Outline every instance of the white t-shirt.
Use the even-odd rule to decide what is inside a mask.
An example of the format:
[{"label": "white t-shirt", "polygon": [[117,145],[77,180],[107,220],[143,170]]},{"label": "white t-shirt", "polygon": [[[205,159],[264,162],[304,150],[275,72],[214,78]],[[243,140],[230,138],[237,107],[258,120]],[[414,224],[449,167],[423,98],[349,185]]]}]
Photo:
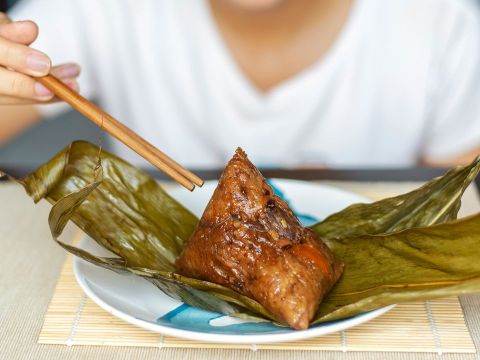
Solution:
[{"label": "white t-shirt", "polygon": [[[235,63],[216,27],[207,0],[25,0],[10,13],[14,19],[33,19],[39,23],[40,36],[34,46],[50,55],[55,64],[76,60],[83,68],[80,84],[83,94],[96,98],[106,110],[185,166],[209,168],[223,166],[240,145],[258,165],[266,166],[310,164],[343,167],[412,166],[423,156],[441,158],[454,156],[480,145],[480,24],[478,14],[470,2],[459,0],[356,0],[346,25],[326,56],[304,71],[265,94],[257,90]],[[133,152],[117,144],[116,153],[132,161],[139,159]],[[59,110],[54,107],[43,111],[50,113]]]}]

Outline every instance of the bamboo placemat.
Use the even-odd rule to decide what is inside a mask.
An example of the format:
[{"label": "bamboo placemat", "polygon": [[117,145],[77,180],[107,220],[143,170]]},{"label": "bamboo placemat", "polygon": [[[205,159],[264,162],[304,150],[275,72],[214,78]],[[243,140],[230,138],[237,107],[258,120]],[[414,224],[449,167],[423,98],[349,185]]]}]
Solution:
[{"label": "bamboo placemat", "polygon": [[306,350],[363,351],[376,351],[458,353],[475,353],[475,348],[464,320],[463,314],[458,298],[439,299],[426,302],[418,302],[399,305],[389,312],[371,321],[348,330],[316,338],[288,343],[239,345],[205,343],[167,336],[139,328],[115,317],[99,307],[85,295],[76,282],[72,269],[72,256],[69,255],[64,265],[39,337],[40,344],[132,346],[154,347],[251,349]]},{"label": "bamboo placemat", "polygon": [[[359,326],[333,334],[301,341],[273,344],[223,344],[207,343],[166,336],[139,328],[115,317],[99,307],[85,295],[76,282],[72,268],[72,256],[68,255],[62,270],[38,340],[42,344],[125,346],[149,347],[249,349],[254,351],[262,349],[287,350],[372,351],[399,352],[468,353],[475,353],[475,347],[465,322],[461,306],[457,297],[421,302],[417,302],[397,305],[393,310],[373,320]],[[77,237],[83,236],[79,231]]]}]

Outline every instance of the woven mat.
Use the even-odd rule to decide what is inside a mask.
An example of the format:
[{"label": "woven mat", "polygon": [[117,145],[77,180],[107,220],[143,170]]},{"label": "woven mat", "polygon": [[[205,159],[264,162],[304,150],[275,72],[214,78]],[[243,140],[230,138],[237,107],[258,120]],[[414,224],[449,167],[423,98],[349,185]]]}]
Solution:
[{"label": "woven mat", "polygon": [[[393,310],[375,319],[359,326],[333,334],[301,341],[275,344],[247,344],[243,345],[207,343],[166,336],[139,328],[115,317],[98,306],[85,295],[76,282],[72,268],[72,256],[68,255],[60,275],[53,297],[49,306],[38,342],[42,344],[84,345],[125,346],[150,347],[250,349],[254,351],[262,349],[295,350],[366,351],[405,352],[462,353],[475,353],[475,347],[465,322],[461,306],[457,297],[421,302],[417,302],[397,305]],[[79,231],[77,237],[83,236]]]},{"label": "woven mat", "polygon": [[69,255],[64,265],[46,316],[38,341],[42,344],[129,346],[194,348],[214,348],[300,350],[375,351],[458,353],[475,353],[475,348],[464,320],[463,313],[457,297],[425,302],[418,302],[399,305],[389,312],[369,322],[348,330],[320,337],[290,343],[238,345],[206,343],[166,336],[139,328],[115,317],[102,309],[86,296],[76,282],[72,268],[72,256]]}]

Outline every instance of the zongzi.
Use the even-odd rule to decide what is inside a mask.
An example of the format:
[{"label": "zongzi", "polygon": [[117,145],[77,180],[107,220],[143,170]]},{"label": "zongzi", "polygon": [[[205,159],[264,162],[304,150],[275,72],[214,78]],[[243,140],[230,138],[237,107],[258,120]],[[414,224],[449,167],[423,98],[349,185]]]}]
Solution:
[{"label": "zongzi", "polygon": [[276,195],[260,173],[239,148],[225,169],[218,185],[200,221],[176,263],[177,271],[183,275],[220,284],[254,299],[264,306],[267,310],[292,327],[298,329],[306,329],[313,318],[325,294],[331,289],[342,273],[343,265],[311,230],[303,227],[285,202]]}]

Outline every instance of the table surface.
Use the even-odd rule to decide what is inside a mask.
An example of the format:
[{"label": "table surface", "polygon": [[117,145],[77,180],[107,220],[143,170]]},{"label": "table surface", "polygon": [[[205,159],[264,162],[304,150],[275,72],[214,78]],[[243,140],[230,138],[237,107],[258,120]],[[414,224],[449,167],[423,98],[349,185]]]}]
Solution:
[{"label": "table surface", "polygon": [[[85,346],[69,347],[62,345],[39,345],[37,341],[46,311],[65,257],[65,252],[51,240],[47,222],[50,205],[44,201],[35,206],[19,185],[7,182],[0,182],[0,250],[0,359],[140,359],[276,359],[287,359],[296,360],[344,358],[349,359],[433,359],[439,356],[435,354],[407,353],[369,353],[351,352],[345,353],[322,351],[274,351],[262,350],[255,352],[249,350],[187,349],[166,349]],[[461,303],[466,317],[466,321],[478,352],[480,348],[480,295],[461,296]],[[343,182],[335,181],[333,185],[367,195],[371,191],[389,193],[415,187],[418,183],[403,184],[397,183]],[[477,193],[472,186],[465,198],[462,210],[463,215],[480,210],[480,204]],[[455,354],[442,355],[443,359],[480,359],[479,355]],[[75,228],[69,225],[65,233],[65,239],[74,234]],[[418,175],[411,177],[418,180]]]}]

